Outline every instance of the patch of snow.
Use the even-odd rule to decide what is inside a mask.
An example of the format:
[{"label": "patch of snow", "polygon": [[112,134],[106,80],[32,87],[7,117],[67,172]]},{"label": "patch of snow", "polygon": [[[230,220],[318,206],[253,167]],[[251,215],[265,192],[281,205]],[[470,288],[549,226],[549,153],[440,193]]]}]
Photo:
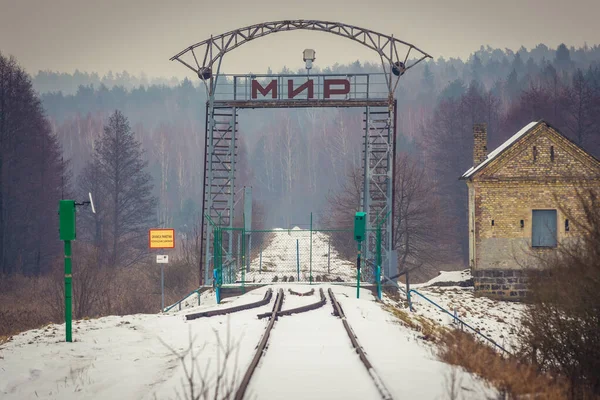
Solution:
[{"label": "patch of snow", "polygon": [[[411,288],[448,311],[453,315],[456,310],[456,315],[467,324],[484,334],[508,350],[514,349],[518,341],[518,334],[520,330],[520,319],[525,308],[524,303],[496,300],[481,296],[475,296],[473,286],[464,286],[466,282],[472,279],[470,269],[460,271],[440,271],[439,275],[425,283],[417,284],[411,284]],[[411,299],[416,314],[428,318],[437,324],[459,328],[455,319],[418,295],[413,293]],[[387,297],[383,299],[387,304],[398,307],[397,303]],[[406,311],[410,312],[407,306]]]},{"label": "patch of snow", "polygon": [[[262,262],[258,254],[250,261],[250,270],[245,273],[245,281],[256,283],[272,283],[274,278],[277,277],[277,282],[281,282],[283,278],[293,277],[294,281],[298,281],[298,262],[300,271],[300,281],[308,281],[312,272],[313,282],[316,276],[325,276],[332,280],[338,278],[345,282],[350,282],[356,279],[356,270],[354,262],[343,260],[333,245],[329,247],[329,237],[326,233],[312,231],[312,270],[311,265],[311,246],[310,231],[295,227],[291,230],[278,230],[267,234],[265,247],[262,251]],[[241,279],[241,273],[238,273],[238,279]]]},{"label": "patch of snow", "polygon": [[470,269],[459,271],[440,271],[438,276],[435,277],[424,283],[416,284],[411,284],[410,287],[416,289],[429,286],[434,286],[440,283],[458,283],[454,286],[460,286],[461,283],[465,283],[471,279],[472,279]]},{"label": "patch of snow", "polygon": [[[228,326],[232,341],[239,343],[237,360],[238,374],[243,373],[250,362],[266,325],[266,320],[257,320],[256,314],[272,311],[272,304],[228,315],[186,321],[183,315],[192,309],[171,314],[115,316],[74,322],[73,343],[64,343],[64,323],[22,333],[0,347],[0,396],[4,399],[64,399],[99,398],[132,399],[177,398],[177,390],[181,394],[185,374],[179,358],[167,347],[180,354],[188,348],[190,337],[195,338],[194,350],[200,354],[199,366],[214,378],[218,365],[216,332],[222,341],[226,339]],[[306,313],[280,317],[276,323],[266,352],[251,383],[250,392],[261,399],[294,399],[323,397],[323,393],[329,391],[327,398],[365,399],[379,397],[375,386],[351,345],[340,319],[332,315],[330,299],[324,307]],[[439,398],[445,394],[445,378],[452,368],[434,359],[427,346],[417,338],[417,333],[402,326],[375,301],[369,289],[360,289],[360,299],[356,299],[356,288],[334,285],[283,284],[260,287],[231,300],[229,304],[214,305],[204,304],[197,308],[204,310],[252,302],[263,297],[266,290],[283,288],[286,292],[283,310],[319,301],[319,288],[332,288],[341,304],[354,331],[383,383],[398,399],[410,395],[425,399]],[[465,372],[462,385],[481,393],[481,381]],[[313,296],[289,295],[288,288],[302,293],[315,288]],[[227,370],[234,373],[233,363]]]},{"label": "patch of snow", "polygon": [[[340,320],[332,315],[332,307],[329,303],[319,309],[291,316],[281,317],[276,323],[269,339],[268,347],[250,383],[248,394],[260,399],[273,399],[300,400],[312,398],[317,399],[380,399],[377,389],[353,348]],[[294,298],[301,298],[298,296],[287,296],[286,300]],[[316,297],[311,296],[314,303]]]},{"label": "patch of snow", "polygon": [[[395,317],[381,308],[370,291],[361,290],[360,299],[356,299],[356,289],[347,287],[335,287],[333,290],[359,342],[363,347],[369,360],[395,399],[411,397],[422,399],[440,399],[447,398],[447,382],[453,367],[436,359],[427,343],[418,338],[419,334],[401,325]],[[462,386],[461,399],[474,399],[489,398],[495,391],[487,386],[485,382],[466,372],[457,371]]]},{"label": "patch of snow", "polygon": [[[455,311],[457,316],[467,324],[484,334],[509,351],[513,350],[518,342],[518,334],[520,330],[520,319],[526,306],[522,303],[495,300],[485,297],[475,297],[473,287],[467,288],[455,286],[447,287],[424,286],[416,290],[454,315]],[[411,298],[416,314],[426,317],[438,324],[460,328],[452,317],[417,295],[413,294]]]},{"label": "patch of snow", "polygon": [[471,176],[480,169],[498,156],[502,152],[523,136],[540,122],[531,122],[528,124],[515,134],[493,151],[487,155],[486,159],[476,167],[472,167],[462,175],[462,178],[467,178]]}]

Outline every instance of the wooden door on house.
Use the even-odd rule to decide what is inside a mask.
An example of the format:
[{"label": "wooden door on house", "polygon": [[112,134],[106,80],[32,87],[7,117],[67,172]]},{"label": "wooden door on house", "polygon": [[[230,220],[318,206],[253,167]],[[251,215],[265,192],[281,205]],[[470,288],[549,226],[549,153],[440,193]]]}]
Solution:
[{"label": "wooden door on house", "polygon": [[556,247],[557,243],[557,210],[532,210],[532,247]]}]

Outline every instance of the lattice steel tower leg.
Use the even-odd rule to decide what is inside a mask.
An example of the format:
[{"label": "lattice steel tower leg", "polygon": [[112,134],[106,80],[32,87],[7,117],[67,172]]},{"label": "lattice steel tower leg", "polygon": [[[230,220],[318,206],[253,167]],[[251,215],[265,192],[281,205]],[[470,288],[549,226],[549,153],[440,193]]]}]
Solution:
[{"label": "lattice steel tower leg", "polygon": [[[218,108],[213,106],[208,108],[207,129],[207,152],[205,169],[204,200],[203,218],[207,215],[219,226],[229,227],[233,226],[235,183],[235,166],[237,150],[237,109],[228,107]],[[213,230],[211,224],[203,222],[205,227],[203,245],[205,250],[204,261],[204,283],[207,284],[212,281],[211,258],[215,251],[211,248],[212,242],[210,238]],[[230,229],[226,237],[227,243],[221,244],[228,249],[227,259],[231,257],[233,242],[232,232]]]},{"label": "lattice steel tower leg", "polygon": [[[383,220],[391,209],[391,212],[384,225],[385,229],[382,235],[382,269],[387,277],[395,273],[395,271],[390,271],[393,245],[393,225],[394,215],[393,208],[395,145],[395,100],[391,107],[367,107],[365,111],[365,130],[363,154],[363,174],[362,207],[367,214],[367,229],[374,229],[378,220]],[[369,254],[376,254],[376,236],[374,230],[369,230],[367,236],[367,243],[364,253],[366,261]]]}]

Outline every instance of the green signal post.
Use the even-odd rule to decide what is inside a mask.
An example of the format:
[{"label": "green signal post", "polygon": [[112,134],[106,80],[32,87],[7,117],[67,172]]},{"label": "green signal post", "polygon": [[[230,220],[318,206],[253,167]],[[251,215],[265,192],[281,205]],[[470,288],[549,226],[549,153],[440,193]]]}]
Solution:
[{"label": "green signal post", "polygon": [[360,285],[361,251],[361,242],[365,239],[366,235],[366,223],[367,219],[366,217],[366,213],[362,212],[357,212],[355,215],[354,233],[354,237],[357,242],[358,247],[357,260],[357,298],[359,298],[360,290]]},{"label": "green signal post", "polygon": [[59,232],[60,240],[64,241],[64,260],[65,306],[65,316],[66,338],[66,342],[72,342],[72,260],[71,241],[76,239],[76,214],[75,209],[76,205],[74,200],[61,200],[59,204]]},{"label": "green signal post", "polygon": [[65,318],[66,342],[72,342],[72,252],[71,241],[76,240],[76,206],[91,204],[92,210],[95,213],[94,205],[93,204],[91,194],[89,194],[90,201],[85,201],[77,204],[74,200],[60,200],[59,205],[59,236],[60,240],[64,241],[64,260],[65,306]]}]

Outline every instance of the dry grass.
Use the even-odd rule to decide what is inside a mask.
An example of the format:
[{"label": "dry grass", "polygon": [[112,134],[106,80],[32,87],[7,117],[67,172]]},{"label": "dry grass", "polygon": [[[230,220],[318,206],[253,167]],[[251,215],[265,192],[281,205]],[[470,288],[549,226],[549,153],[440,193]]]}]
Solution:
[{"label": "dry grass", "polygon": [[411,314],[395,307],[383,306],[386,310],[392,314],[405,326],[423,334],[421,338],[436,345],[435,352],[439,359],[449,364],[464,368],[468,372],[478,375],[499,390],[505,393],[509,399],[531,398],[547,400],[568,399],[568,385],[566,381],[539,372],[535,365],[512,357],[506,358],[488,345],[481,342],[472,335],[468,333],[443,327],[424,317]]},{"label": "dry grass", "polygon": [[38,278],[31,278],[20,276],[9,277],[0,278],[0,343],[8,341],[11,335],[15,334],[28,329],[39,327],[52,322],[59,322],[61,316],[56,314],[54,309],[48,300],[48,294],[52,286],[52,280],[50,277]]},{"label": "dry grass", "polygon": [[550,400],[568,399],[568,384],[564,381],[538,372],[537,367],[529,363],[525,363],[515,358],[506,358],[487,345],[480,342],[471,335],[457,330],[442,332],[438,344],[438,357],[446,363],[462,367],[466,370],[481,377],[498,389],[507,393],[508,397],[512,399],[523,398],[530,398]]},{"label": "dry grass", "polygon": [[[154,263],[141,263],[127,268],[119,269],[99,267],[93,262],[96,258],[84,248],[74,248],[73,273],[73,319],[94,318],[109,315],[123,315],[139,313],[156,313],[160,311],[161,300],[160,285],[160,268]],[[10,336],[31,329],[41,327],[50,323],[64,323],[64,278],[62,260],[58,260],[51,274],[39,277],[26,277],[22,276],[0,277],[0,342],[9,340]],[[197,287],[197,270],[184,262],[174,260],[165,270],[165,305],[172,304]]]},{"label": "dry grass", "polygon": [[391,306],[384,306],[385,309],[399,319],[403,325],[418,332],[422,333],[422,339],[436,343],[447,329],[444,327],[435,323],[427,318],[417,315],[412,315],[405,311]]}]

